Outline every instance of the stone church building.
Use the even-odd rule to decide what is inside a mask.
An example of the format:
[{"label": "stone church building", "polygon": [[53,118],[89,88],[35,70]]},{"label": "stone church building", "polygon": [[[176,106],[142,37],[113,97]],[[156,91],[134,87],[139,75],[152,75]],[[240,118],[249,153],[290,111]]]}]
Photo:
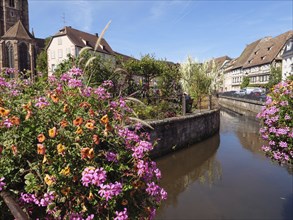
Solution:
[{"label": "stone church building", "polygon": [[15,68],[21,72],[25,70],[30,70],[33,74],[35,71],[35,64],[36,52],[38,48],[38,43],[43,41],[40,39],[36,39],[29,31],[29,19],[28,0],[0,0],[0,69],[7,67],[10,68]]}]

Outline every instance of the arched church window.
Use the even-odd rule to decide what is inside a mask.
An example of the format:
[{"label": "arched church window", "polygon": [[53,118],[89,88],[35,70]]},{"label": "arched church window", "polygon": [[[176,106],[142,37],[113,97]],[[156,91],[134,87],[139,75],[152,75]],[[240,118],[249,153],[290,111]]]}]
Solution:
[{"label": "arched church window", "polygon": [[15,7],[15,0],[9,0],[9,6],[11,7]]},{"label": "arched church window", "polygon": [[18,48],[19,60],[19,70],[21,71],[25,70],[29,70],[30,68],[29,62],[30,63],[28,47],[26,43],[20,43]]},{"label": "arched church window", "polygon": [[5,46],[5,67],[14,68],[14,53],[13,46],[9,41]]}]

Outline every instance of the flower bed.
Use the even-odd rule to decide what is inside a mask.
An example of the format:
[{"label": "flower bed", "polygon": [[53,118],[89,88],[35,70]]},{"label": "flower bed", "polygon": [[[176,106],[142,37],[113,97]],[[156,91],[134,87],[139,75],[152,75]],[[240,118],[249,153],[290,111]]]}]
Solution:
[{"label": "flower bed", "polygon": [[262,148],[270,158],[281,163],[286,163],[293,164],[293,91],[293,81],[288,81],[286,82],[282,82],[274,86],[270,94],[268,94],[265,106],[262,110],[257,116],[262,122],[262,127],[260,130],[261,135],[264,140],[268,141],[268,145],[262,147]]},{"label": "flower bed", "polygon": [[[39,80],[36,84],[26,80],[18,81],[10,79],[11,71],[1,71],[0,80],[0,191],[9,191],[32,219],[127,219],[154,218],[156,209],[162,200],[166,199],[167,193],[158,184],[161,174],[155,163],[149,157],[149,151],[154,148],[149,139],[149,135],[140,131],[140,125],[136,124],[133,130],[124,127],[124,123],[130,124],[131,122],[128,116],[133,112],[122,97],[113,98],[111,95],[112,81],[106,81],[97,88],[87,87],[83,81],[83,73],[81,69],[73,68],[59,78],[50,77],[48,81]],[[5,209],[1,207],[1,211]]]}]

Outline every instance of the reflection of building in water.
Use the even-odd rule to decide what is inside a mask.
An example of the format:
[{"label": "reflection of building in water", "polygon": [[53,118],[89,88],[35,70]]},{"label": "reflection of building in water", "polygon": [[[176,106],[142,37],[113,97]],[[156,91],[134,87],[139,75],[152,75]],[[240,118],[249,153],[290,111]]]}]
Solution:
[{"label": "reflection of building in water", "polygon": [[183,149],[173,154],[162,158],[157,161],[159,167],[162,173],[163,178],[160,184],[168,193],[168,199],[164,205],[173,204],[177,204],[177,199],[179,194],[185,190],[188,186],[198,180],[202,183],[212,185],[216,180],[220,179],[222,174],[221,165],[215,158],[217,150],[219,146],[220,140],[219,134],[218,134],[207,140],[197,144],[185,149]]}]

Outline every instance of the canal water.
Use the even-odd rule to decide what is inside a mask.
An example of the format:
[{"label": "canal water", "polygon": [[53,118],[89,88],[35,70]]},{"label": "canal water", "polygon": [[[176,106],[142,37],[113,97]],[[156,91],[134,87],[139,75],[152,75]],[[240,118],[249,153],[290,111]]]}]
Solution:
[{"label": "canal water", "polygon": [[263,220],[270,219],[274,220],[283,219],[293,219],[293,174],[292,169],[277,164],[273,162],[263,154],[261,147],[264,143],[258,136],[259,124],[257,121],[249,119],[245,117],[222,111],[220,133],[209,139],[193,146],[168,155],[157,160],[158,167],[161,169],[162,175],[161,185],[168,193],[168,199],[165,201],[157,212],[156,219],[228,219]]}]

